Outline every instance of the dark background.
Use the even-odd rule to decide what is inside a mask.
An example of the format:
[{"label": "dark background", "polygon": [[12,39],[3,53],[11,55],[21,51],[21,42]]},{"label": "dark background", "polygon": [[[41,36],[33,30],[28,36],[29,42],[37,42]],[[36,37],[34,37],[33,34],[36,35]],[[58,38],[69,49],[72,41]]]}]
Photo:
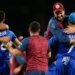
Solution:
[{"label": "dark background", "polygon": [[7,23],[10,27],[10,28],[17,36],[22,35],[25,37],[29,36],[28,30],[29,24],[29,23],[33,21],[37,21],[40,22],[41,26],[41,34],[42,36],[47,27],[49,19],[53,16],[53,12],[52,10],[53,4],[57,2],[61,2],[64,6],[66,11],[66,15],[67,14],[69,15],[70,13],[75,11],[75,0],[0,0],[0,10],[4,11],[6,14],[6,19],[5,23]]}]

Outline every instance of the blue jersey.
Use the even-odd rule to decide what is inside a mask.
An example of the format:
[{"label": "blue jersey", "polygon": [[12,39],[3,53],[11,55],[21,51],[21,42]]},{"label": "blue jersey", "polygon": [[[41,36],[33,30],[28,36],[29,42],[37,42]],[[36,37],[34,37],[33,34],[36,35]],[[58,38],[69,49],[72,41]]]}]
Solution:
[{"label": "blue jersey", "polygon": [[[51,47],[53,45],[57,42],[58,42],[58,52],[56,58],[59,58],[65,56],[69,56],[73,58],[75,58],[75,48],[74,46],[72,50],[69,54],[68,52],[72,45],[73,44],[66,44],[58,41],[58,39],[54,36],[48,41]],[[69,38],[75,39],[75,33],[71,34],[66,34],[65,32],[65,36]]]},{"label": "blue jersey", "polygon": [[[3,59],[1,60],[9,59],[10,55],[9,57],[9,51],[8,50],[4,45],[4,43],[0,42],[0,60]],[[10,41],[15,41],[16,37],[14,33],[13,32],[9,30],[4,30],[6,31],[0,31],[0,37],[9,36],[10,36]]]},{"label": "blue jersey", "polygon": [[[66,22],[66,20],[64,21],[63,25],[62,22],[59,22],[54,16],[52,19],[50,19],[47,30],[48,29],[48,31],[47,34],[49,34],[50,38],[52,34],[55,35],[60,42],[70,42],[70,39],[65,36],[64,32],[61,32],[61,29],[62,29],[67,26],[64,26],[66,24],[66,25],[68,25],[65,23]],[[67,21],[68,21],[68,16],[67,15],[65,15],[63,20],[66,18],[67,18]],[[49,33],[49,31],[51,32]],[[51,33],[53,33],[51,34]],[[64,24],[65,23],[65,24]],[[59,34],[59,35],[58,35]],[[61,38],[62,37],[62,38]]]}]

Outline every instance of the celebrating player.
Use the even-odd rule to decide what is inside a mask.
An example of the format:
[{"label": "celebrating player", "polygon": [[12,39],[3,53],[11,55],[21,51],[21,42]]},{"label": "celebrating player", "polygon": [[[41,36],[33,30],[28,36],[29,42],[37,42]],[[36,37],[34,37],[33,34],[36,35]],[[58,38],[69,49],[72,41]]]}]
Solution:
[{"label": "celebrating player", "polygon": [[[67,44],[60,42],[54,35],[49,41],[49,42],[51,46],[55,44],[57,41],[58,43],[58,52],[56,58],[57,58],[56,63],[56,75],[74,75],[75,73],[75,45],[71,44]],[[73,13],[71,13],[69,17],[69,21],[68,25],[72,27],[75,25],[75,12]],[[75,33],[70,34],[66,34],[65,32],[65,36],[68,36],[70,38],[75,39]],[[63,32],[63,31],[62,30],[62,32]]]},{"label": "celebrating player", "polygon": [[[5,17],[5,13],[2,11],[0,11],[0,26],[3,27],[3,29],[0,28],[1,29],[0,34],[0,68],[1,66],[0,70],[0,74],[3,75],[10,75],[10,69],[9,64],[10,66],[9,59],[9,52],[5,46],[5,43],[9,41],[12,41],[18,46],[20,43],[13,32],[9,30],[2,30],[4,29],[9,29],[8,25],[4,24]],[[2,25],[3,25],[4,26],[2,26]],[[5,27],[6,27],[7,28],[5,28]]]},{"label": "celebrating player", "polygon": [[[10,42],[6,43],[8,44],[6,45],[9,50],[13,55],[17,55],[21,54],[21,51],[26,51],[26,60],[27,62],[26,75],[36,75],[34,74],[39,75],[43,75],[41,74],[46,75],[47,75],[48,67],[48,62],[47,55],[49,58],[50,56],[51,55],[49,46],[47,40],[43,37],[39,35],[40,29],[40,24],[38,22],[34,21],[35,22],[30,23],[29,29],[30,37],[26,38],[22,41],[22,45],[19,46],[18,49],[14,49],[10,46]],[[47,54],[47,52],[49,52],[48,55]]]}]

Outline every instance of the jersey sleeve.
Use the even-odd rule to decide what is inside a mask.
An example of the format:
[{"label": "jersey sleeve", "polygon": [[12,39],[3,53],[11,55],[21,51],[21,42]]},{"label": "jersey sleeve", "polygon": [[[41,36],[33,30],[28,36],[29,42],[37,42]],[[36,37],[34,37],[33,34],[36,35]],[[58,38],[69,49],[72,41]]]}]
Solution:
[{"label": "jersey sleeve", "polygon": [[16,41],[15,40],[17,37],[14,32],[10,31],[10,32],[12,35],[12,41]]},{"label": "jersey sleeve", "polygon": [[58,22],[55,20],[51,20],[49,23],[49,27],[50,31],[54,34],[52,35],[55,35],[57,39],[61,42],[68,43],[70,42],[70,38],[65,36],[65,33],[61,31],[61,30],[58,26]]},{"label": "jersey sleeve", "polygon": [[29,38],[26,38],[22,40],[21,45],[18,46],[18,49],[22,51],[25,51],[27,49],[29,41]]},{"label": "jersey sleeve", "polygon": [[23,56],[19,55],[15,57],[17,58],[16,59],[19,64],[25,64],[26,62],[26,60],[21,57]]},{"label": "jersey sleeve", "polygon": [[55,45],[58,41],[56,37],[54,35],[52,38],[48,40],[49,45],[51,46]]}]

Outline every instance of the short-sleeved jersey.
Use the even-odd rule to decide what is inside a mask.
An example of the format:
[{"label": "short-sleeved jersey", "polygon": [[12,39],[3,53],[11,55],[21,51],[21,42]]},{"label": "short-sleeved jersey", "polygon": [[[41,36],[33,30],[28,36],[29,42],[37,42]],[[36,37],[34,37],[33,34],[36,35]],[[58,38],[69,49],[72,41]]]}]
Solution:
[{"label": "short-sleeved jersey", "polygon": [[33,35],[33,36],[26,38],[22,41],[22,45],[17,48],[20,49],[22,51],[26,50],[26,58],[27,66],[26,70],[34,70],[41,71],[39,70],[44,71],[48,71],[48,61],[47,57],[48,47],[49,49],[48,40],[47,42],[46,38],[43,37],[38,35]]},{"label": "short-sleeved jersey", "polygon": [[[1,60],[9,59],[10,58],[8,49],[4,46],[4,43],[0,42],[0,60],[3,59]],[[6,30],[4,31],[0,31],[0,37],[9,36],[10,36],[10,41],[14,41],[16,38],[15,34],[11,31],[10,30]]]},{"label": "short-sleeved jersey", "polygon": [[[64,56],[69,56],[73,58],[75,58],[75,45],[73,48],[71,52],[69,54],[68,52],[72,45],[73,44],[66,44],[58,41],[58,40],[54,35],[49,41],[49,43],[51,46],[55,44],[57,41],[58,43],[58,52],[56,58],[60,58]],[[70,38],[75,39],[75,33],[71,34],[66,34],[65,32],[65,36]]]},{"label": "short-sleeved jersey", "polygon": [[[65,34],[61,32],[61,29],[65,29],[63,28],[67,27],[68,20],[68,16],[66,15],[65,14],[63,21],[62,22],[57,20],[55,17],[51,18],[48,24],[48,25],[45,37],[46,37],[48,41],[54,34],[56,36],[59,41],[66,42],[70,42],[70,39],[68,38],[66,38]],[[58,34],[59,34],[59,35],[58,36]],[[62,37],[62,38],[61,39],[61,37]]]}]

